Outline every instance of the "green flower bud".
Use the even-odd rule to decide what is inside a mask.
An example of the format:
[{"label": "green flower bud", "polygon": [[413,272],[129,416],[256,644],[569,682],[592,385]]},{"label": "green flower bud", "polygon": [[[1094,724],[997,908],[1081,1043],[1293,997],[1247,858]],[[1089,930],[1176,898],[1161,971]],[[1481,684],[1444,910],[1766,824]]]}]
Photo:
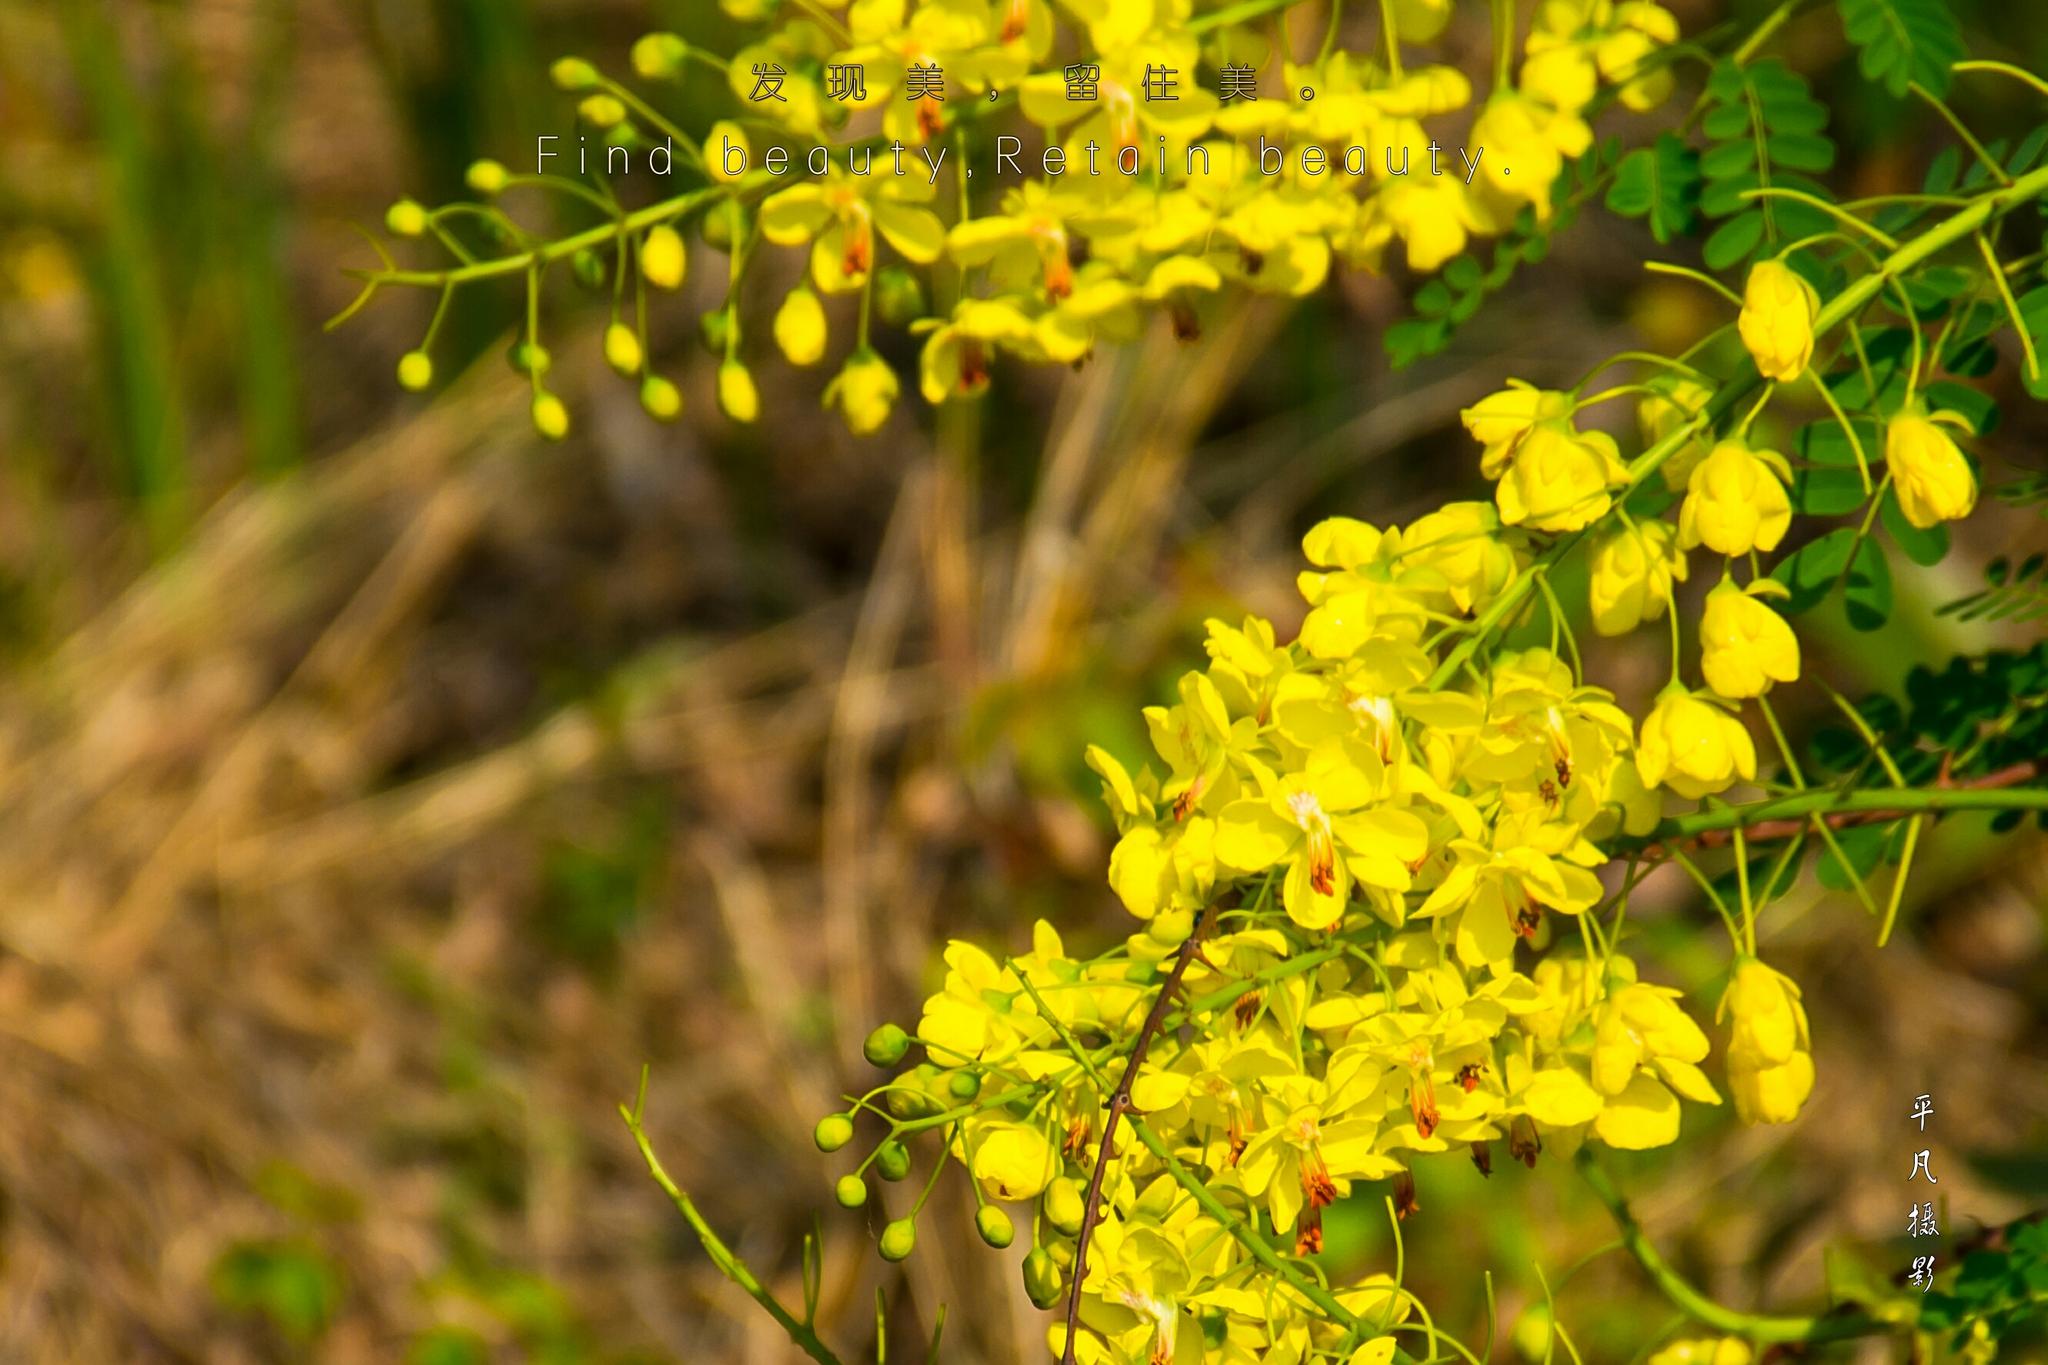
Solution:
[{"label": "green flower bud", "polygon": [[631,377],[640,372],[644,359],[643,349],[635,330],[621,323],[613,323],[606,329],[603,345],[607,363],[623,377]]},{"label": "green flower bud", "polygon": [[594,292],[604,289],[610,281],[607,265],[598,253],[586,248],[573,254],[571,258],[572,275],[578,285],[587,290]]},{"label": "green flower bud", "polygon": [[743,205],[729,201],[725,204],[713,206],[701,220],[701,233],[706,244],[722,252],[730,252],[734,241],[745,237],[750,217]]},{"label": "green flower bud", "polygon": [[982,1084],[981,1078],[975,1073],[968,1071],[958,1071],[949,1078],[948,1087],[952,1096],[961,1100],[970,1100],[979,1094]]},{"label": "green flower bud", "polygon": [[820,1151],[830,1153],[838,1150],[846,1145],[854,1135],[854,1126],[850,1117],[844,1114],[830,1114],[819,1120],[814,1129],[814,1142]]},{"label": "green flower bud", "polygon": [[612,128],[624,122],[627,112],[625,106],[617,97],[601,93],[588,96],[578,106],[579,115],[594,127],[602,129]]},{"label": "green flower bud", "polygon": [[1003,1210],[995,1205],[991,1204],[982,1207],[977,1213],[976,1224],[978,1233],[989,1246],[999,1249],[1006,1248],[1014,1241],[1014,1227],[1011,1220]]},{"label": "green flower bud", "polygon": [[869,1034],[863,1045],[863,1055],[869,1063],[879,1068],[893,1067],[903,1059],[910,1045],[908,1036],[904,1030],[895,1024],[887,1023],[878,1027]]},{"label": "green flower bud", "polygon": [[402,199],[391,206],[387,211],[385,222],[387,229],[395,236],[409,238],[418,237],[427,230],[429,223],[428,213],[423,206],[411,199]]},{"label": "green flower bud", "polygon": [[599,83],[600,77],[596,68],[586,60],[574,57],[565,57],[556,61],[550,68],[550,78],[558,90],[573,93],[589,89]]},{"label": "green flower bud", "polygon": [[1085,1217],[1085,1197],[1078,1181],[1062,1176],[1052,1180],[1047,1187],[1042,1202],[1047,1221],[1058,1231],[1069,1236],[1077,1235]]},{"label": "green flower bud", "polygon": [[835,1184],[835,1199],[842,1208],[855,1209],[864,1205],[868,1197],[868,1188],[865,1183],[859,1176],[850,1174],[840,1178]]},{"label": "green flower bud", "polygon": [[649,230],[641,242],[639,260],[642,273],[649,283],[660,289],[673,290],[681,286],[687,275],[687,258],[682,238],[672,225],[662,224]]},{"label": "green flower bud", "polygon": [[640,400],[644,410],[657,421],[667,422],[675,420],[681,413],[683,402],[679,389],[670,381],[660,376],[649,374],[643,380],[640,392]]},{"label": "green flower bud", "polygon": [[876,273],[874,303],[881,318],[891,326],[903,327],[926,314],[927,302],[921,282],[912,271],[897,263],[882,268]]},{"label": "green flower bud", "polygon": [[1158,972],[1155,964],[1144,962],[1135,962],[1123,972],[1123,979],[1127,982],[1140,985],[1149,984],[1157,978]]},{"label": "green flower bud", "polygon": [[545,348],[534,342],[520,342],[511,347],[507,354],[508,362],[516,373],[537,377],[544,377],[551,368],[551,355]]},{"label": "green flower bud", "polygon": [[467,170],[465,178],[469,187],[478,194],[488,197],[495,197],[504,191],[509,182],[509,172],[499,161],[482,159],[472,163]]},{"label": "green flower bud", "polygon": [[648,34],[636,41],[631,51],[631,63],[636,74],[646,80],[672,79],[680,76],[688,51],[688,45],[682,38],[672,33],[658,32]]},{"label": "green flower bud", "polygon": [[551,441],[559,441],[567,435],[570,427],[569,413],[562,401],[554,394],[542,390],[533,400],[531,415],[536,431],[544,438]]},{"label": "green flower bud", "polygon": [[401,357],[397,369],[398,381],[402,388],[412,392],[419,392],[430,386],[433,379],[434,369],[431,357],[423,350],[414,350]]},{"label": "green flower bud", "polygon": [[700,338],[707,351],[721,356],[726,349],[728,340],[735,322],[731,310],[727,308],[705,313],[700,320]]},{"label": "green flower bud", "polygon": [[894,1182],[904,1179],[910,1171],[910,1158],[907,1148],[899,1141],[892,1139],[883,1143],[878,1150],[874,1164],[877,1171],[883,1179]]},{"label": "green flower bud", "polygon": [[1054,1308],[1063,1296],[1063,1283],[1060,1271],[1044,1248],[1036,1247],[1026,1257],[1023,1264],[1023,1274],[1027,1295],[1031,1303],[1041,1310]]},{"label": "green flower bud", "polygon": [[914,1223],[906,1218],[893,1221],[886,1225],[879,1239],[879,1249],[883,1258],[892,1262],[901,1262],[911,1254],[915,1246],[916,1235]]}]

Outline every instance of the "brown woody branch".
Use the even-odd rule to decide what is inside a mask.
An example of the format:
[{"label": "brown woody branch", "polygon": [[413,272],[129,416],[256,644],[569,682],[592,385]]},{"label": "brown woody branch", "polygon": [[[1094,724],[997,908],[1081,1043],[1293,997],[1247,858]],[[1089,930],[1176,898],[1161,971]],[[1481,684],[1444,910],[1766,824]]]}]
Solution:
[{"label": "brown woody branch", "polygon": [[1114,1155],[1113,1142],[1120,1119],[1131,1107],[1133,1086],[1154,1038],[1158,1035],[1191,961],[1199,955],[1199,940],[1208,912],[1198,912],[1186,940],[1179,947],[1171,969],[1136,1038],[1124,1071],[1110,1092],[1096,1161],[1086,1196],[1067,1301],[1061,1365],[1075,1365],[1079,1307],[1092,1234],[1101,1218],[1106,1171]]}]

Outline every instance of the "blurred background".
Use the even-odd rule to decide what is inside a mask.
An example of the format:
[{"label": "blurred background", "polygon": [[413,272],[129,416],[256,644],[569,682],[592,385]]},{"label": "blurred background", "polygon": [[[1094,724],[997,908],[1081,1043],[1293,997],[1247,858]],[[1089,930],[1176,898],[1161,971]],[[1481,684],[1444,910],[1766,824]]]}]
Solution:
[{"label": "blurred background", "polygon": [[[723,288],[717,263],[656,314],[657,364],[684,387],[684,421],[658,427],[596,360],[603,301],[550,294],[550,339],[578,427],[560,447],[532,438],[525,385],[502,362],[518,295],[471,290],[440,334],[441,392],[418,400],[391,380],[432,300],[390,296],[330,334],[372,252],[355,232],[400,195],[452,199],[473,156],[527,167],[534,134],[573,130],[545,64],[572,51],[621,71],[632,39],[661,26],[728,53],[738,32],[703,0],[0,0],[0,1359],[30,1361],[783,1362],[792,1349],[708,1262],[641,1167],[615,1110],[650,1065],[649,1128],[671,1171],[743,1256],[792,1297],[803,1234],[822,1232],[826,1334],[859,1359],[883,1289],[904,1358],[947,1304],[945,1361],[1043,1359],[1014,1260],[976,1242],[962,1188],[944,1189],[906,1268],[882,1267],[869,1240],[889,1201],[840,1212],[809,1127],[867,1073],[857,1045],[874,1022],[912,1019],[947,937],[1019,949],[1041,915],[1090,952],[1130,927],[1103,883],[1108,828],[1080,754],[1090,739],[1139,757],[1139,712],[1197,660],[1203,618],[1264,612],[1292,632],[1298,535],[1325,514],[1395,521],[1485,490],[1456,412],[1512,375],[1563,386],[1618,348],[1682,345],[1723,319],[1709,295],[1641,272],[1643,226],[1587,211],[1437,356],[1393,372],[1380,347],[1413,282],[1346,276],[1312,301],[1233,308],[1187,345],[1160,329],[1075,371],[1003,369],[986,404],[934,416],[911,398],[879,438],[856,442],[816,404],[825,376],[751,354],[768,403],[753,429],[719,417],[695,322]],[[1959,818],[1938,827],[1887,951],[1853,898],[1805,886],[1766,919],[1764,954],[1808,985],[1820,1088],[1789,1132],[1693,1113],[1685,1143],[1619,1166],[1647,1226],[1687,1274],[1730,1303],[1799,1307],[1836,1279],[1903,1271],[1911,1097],[1931,1091],[1946,1246],[2048,1201],[2048,861],[2041,838]],[[1405,1226],[1409,1283],[1478,1349],[1490,1270],[1505,1361],[1546,1276],[1587,1359],[1627,1361],[1672,1319],[1631,1263],[1607,1253],[1612,1227],[1560,1162],[1479,1175],[1454,1158],[1419,1168],[1421,1212]],[[2040,514],[1988,500],[1939,569],[1898,568],[1899,611],[1880,634],[1851,631],[1836,604],[1806,619],[1810,667],[1850,693],[1898,686],[1908,666],[2035,636],[1935,615],[1996,556],[2048,545]],[[1912,187],[1950,133],[1860,82],[1831,5],[1788,25],[1781,48],[1832,106],[1845,195]],[[1720,934],[1687,886],[1659,877],[1631,911],[1663,979],[1696,991],[1726,965]],[[1980,385],[2006,402],[2006,426],[1980,446],[1993,482],[2048,466],[2048,413],[2021,398],[2012,356]],[[1963,4],[1974,52],[2048,70],[2048,9]],[[2017,83],[1962,82],[1953,102],[1986,138],[2027,132],[2041,108]],[[1663,639],[1597,645],[1587,669],[1633,704],[1662,682]],[[1333,1269],[1391,1268],[1385,1222],[1365,1205],[1330,1223]],[[1764,7],[1673,3],[1690,34]],[[676,107],[699,128],[731,98],[699,84]],[[1484,6],[1448,42],[1483,71]],[[1797,688],[1784,701],[1802,732],[1825,719]]]}]

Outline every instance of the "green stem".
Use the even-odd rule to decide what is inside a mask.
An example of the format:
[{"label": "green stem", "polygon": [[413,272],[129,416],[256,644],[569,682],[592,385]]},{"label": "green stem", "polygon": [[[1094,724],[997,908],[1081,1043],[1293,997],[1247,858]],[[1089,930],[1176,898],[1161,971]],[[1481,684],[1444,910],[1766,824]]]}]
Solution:
[{"label": "green stem", "polygon": [[1958,787],[1841,790],[1819,789],[1789,793],[1756,802],[1704,809],[1664,820],[1650,834],[1637,840],[1620,840],[1616,847],[1632,844],[1671,843],[1688,840],[1706,833],[1752,827],[1762,822],[1848,814],[1896,814],[1900,816],[1967,811],[2048,811],[2048,788],[2027,786],[1974,788]]},{"label": "green stem", "polygon": [[1701,1324],[1726,1333],[1743,1336],[1759,1344],[1837,1341],[1889,1332],[1895,1326],[1857,1312],[1833,1313],[1820,1316],[1774,1316],[1744,1313],[1715,1302],[1683,1278],[1662,1256],[1644,1233],[1622,1195],[1588,1148],[1582,1148],[1576,1162],[1589,1187],[1606,1207],[1617,1225],[1621,1242],[1669,1300]]},{"label": "green stem", "polygon": [[[752,1297],[803,1352],[820,1365],[844,1365],[818,1337],[811,1326],[792,1315],[723,1242],[698,1211],[689,1196],[677,1186],[661,1164],[644,1129],[638,1105],[630,1108],[622,1104],[618,1109],[653,1178],[689,1224],[718,1270]],[[645,1079],[643,1074],[642,1095],[644,1099]]]}]

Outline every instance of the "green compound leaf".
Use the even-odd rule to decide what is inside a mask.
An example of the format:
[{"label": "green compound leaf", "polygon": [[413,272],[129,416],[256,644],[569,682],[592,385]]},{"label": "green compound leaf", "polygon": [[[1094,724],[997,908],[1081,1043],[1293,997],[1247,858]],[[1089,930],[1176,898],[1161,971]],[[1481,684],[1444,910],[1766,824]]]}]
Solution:
[{"label": "green compound leaf", "polygon": [[1965,54],[1959,27],[1945,0],[1839,0],[1838,6],[1846,35],[1859,49],[1859,68],[1866,78],[1882,83],[1894,96],[1904,96],[1913,81],[1937,96],[1947,93],[1951,65]]},{"label": "green compound leaf", "polygon": [[2036,553],[2016,566],[2004,555],[1992,560],[1985,568],[1986,587],[1936,607],[1936,614],[1966,622],[1985,621],[2013,621],[2030,622],[2048,618],[2048,557]]},{"label": "green compound leaf", "polygon": [[1696,214],[1701,180],[1700,155],[1672,133],[1664,133],[1650,148],[1639,148],[1626,154],[1616,167],[1614,180],[1604,201],[1608,209],[1624,217],[1647,218],[1652,237],[1662,245],[1688,230]]},{"label": "green compound leaf", "polygon": [[1799,614],[1815,607],[1830,595],[1856,549],[1857,537],[1854,528],[1841,527],[1814,540],[1778,564],[1770,575],[1789,589],[1789,596],[1780,608],[1786,615]]},{"label": "green compound leaf", "polygon": [[1845,580],[1845,603],[1847,620],[1852,627],[1860,631],[1875,631],[1889,620],[1893,606],[1893,586],[1888,563],[1882,548],[1874,538],[1861,539]]},{"label": "green compound leaf", "polygon": [[1825,133],[1827,109],[1814,100],[1804,79],[1773,58],[1743,66],[1724,58],[1710,76],[1705,94],[1708,108],[1701,127],[1711,144],[1699,155],[1699,210],[1708,217],[1728,219],[1706,241],[1702,253],[1710,268],[1723,271],[1748,259],[1764,246],[1826,230],[1829,225],[1827,213],[1807,203],[1753,193],[1765,189],[1796,191],[1826,200],[1827,191],[1809,176],[1832,167],[1836,149]]}]

